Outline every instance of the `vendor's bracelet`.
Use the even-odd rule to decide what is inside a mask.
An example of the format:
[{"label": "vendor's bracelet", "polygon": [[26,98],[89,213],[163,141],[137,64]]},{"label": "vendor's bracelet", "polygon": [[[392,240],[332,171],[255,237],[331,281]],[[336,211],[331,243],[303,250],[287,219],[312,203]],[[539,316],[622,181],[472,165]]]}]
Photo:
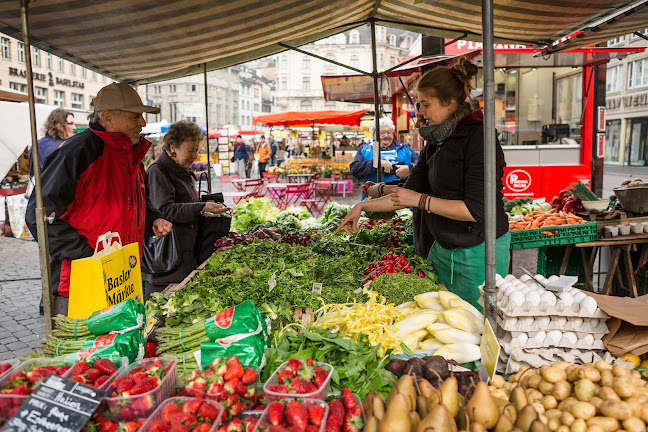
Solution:
[{"label": "vendor's bracelet", "polygon": [[418,208],[425,211],[424,204],[425,206],[426,194],[421,194],[421,196],[419,202]]},{"label": "vendor's bracelet", "polygon": [[382,197],[384,193],[384,183],[383,185],[382,183],[378,185],[379,196]]},{"label": "vendor's bracelet", "polygon": [[429,195],[427,195],[426,207],[425,210],[429,213],[431,213],[430,206],[430,202],[432,197]]}]

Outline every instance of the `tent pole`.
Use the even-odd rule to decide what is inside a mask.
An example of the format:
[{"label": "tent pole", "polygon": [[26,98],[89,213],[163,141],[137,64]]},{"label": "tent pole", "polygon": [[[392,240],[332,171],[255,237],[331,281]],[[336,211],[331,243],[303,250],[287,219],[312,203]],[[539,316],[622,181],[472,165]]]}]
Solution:
[{"label": "tent pole", "polygon": [[205,108],[205,124],[207,140],[207,171],[208,179],[207,183],[208,187],[208,192],[211,193],[212,191],[211,182],[212,184],[211,169],[210,149],[209,134],[209,112],[208,95],[207,72],[207,64],[205,63],[203,64],[204,80],[204,86]]},{"label": "tent pole", "polygon": [[373,165],[377,170],[377,182],[382,182],[382,174],[380,160],[380,128],[379,124],[380,118],[380,103],[378,89],[377,55],[375,28],[375,21],[372,19],[370,23],[371,27],[372,58],[373,66],[372,74],[374,91],[374,102],[375,124],[375,140],[373,156]]},{"label": "tent pole", "polygon": [[494,87],[494,27],[493,0],[482,0],[483,56],[484,104],[484,159],[485,167],[484,171],[485,223],[485,286],[484,290],[485,296],[484,309],[485,315],[494,330],[496,327],[496,302],[498,289],[495,284],[496,272],[496,200],[497,193],[496,186],[496,145]]},{"label": "tent pole", "polygon": [[46,225],[46,210],[43,205],[39,159],[39,151],[37,141],[34,90],[33,86],[32,63],[30,40],[28,21],[28,6],[29,0],[21,0],[21,14],[26,66],[27,84],[32,144],[32,155],[36,200],[36,210],[37,233],[39,248],[39,258],[40,264],[42,292],[44,309],[45,325],[46,335],[51,335],[53,327],[52,312],[52,289],[49,256],[48,235]]}]

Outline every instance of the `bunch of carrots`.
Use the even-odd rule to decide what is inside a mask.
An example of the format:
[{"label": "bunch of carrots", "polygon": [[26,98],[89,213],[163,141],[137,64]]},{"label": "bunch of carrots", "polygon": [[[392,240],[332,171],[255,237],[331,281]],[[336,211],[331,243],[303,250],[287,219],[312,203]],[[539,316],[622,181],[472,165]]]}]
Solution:
[{"label": "bunch of carrots", "polygon": [[582,224],[587,223],[584,219],[571,213],[553,209],[548,211],[544,211],[537,209],[532,213],[516,221],[509,221],[509,231],[522,230],[537,229],[556,226]]}]

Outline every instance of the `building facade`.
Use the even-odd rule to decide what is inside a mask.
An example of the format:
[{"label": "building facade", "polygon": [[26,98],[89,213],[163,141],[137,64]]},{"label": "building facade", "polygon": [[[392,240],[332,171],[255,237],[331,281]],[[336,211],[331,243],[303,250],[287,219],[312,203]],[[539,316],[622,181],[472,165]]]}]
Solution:
[{"label": "building facade", "polygon": [[[276,88],[275,95],[278,111],[339,110],[349,110],[365,108],[369,105],[324,100],[321,75],[354,74],[352,70],[294,51],[289,50],[276,55]],[[305,51],[369,72],[373,68],[371,44],[371,34],[369,25],[365,25],[301,47]],[[396,65],[405,58],[418,34],[401,30],[376,26],[377,60],[377,69],[382,71]]]},{"label": "building facade", "polygon": [[[607,64],[606,77],[606,133],[605,163],[619,165],[648,166],[648,52],[628,54],[625,58],[614,58]],[[635,34],[631,34],[608,41],[608,47],[646,47],[646,41]],[[648,35],[648,28],[640,32],[644,35]]]},{"label": "building facade", "polygon": [[[112,82],[111,79],[37,48],[31,47],[34,84],[34,93],[37,103],[60,106],[77,111],[89,111],[92,99],[102,87]],[[0,33],[0,85],[27,93],[27,79],[25,59],[26,52],[23,42]],[[87,123],[85,118],[76,118],[79,124]]]}]

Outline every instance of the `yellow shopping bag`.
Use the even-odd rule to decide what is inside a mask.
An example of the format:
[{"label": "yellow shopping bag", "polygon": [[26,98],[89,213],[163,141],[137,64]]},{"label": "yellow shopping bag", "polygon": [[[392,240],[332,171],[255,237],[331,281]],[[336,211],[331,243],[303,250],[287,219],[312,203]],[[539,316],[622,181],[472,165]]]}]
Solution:
[{"label": "yellow shopping bag", "polygon": [[[87,258],[71,261],[71,268],[68,315],[71,318],[84,318],[96,311],[116,304],[131,298],[139,302],[143,302],[143,298],[139,248],[138,243],[131,243],[123,247],[118,233],[108,232],[97,239],[94,256]],[[104,247],[99,251],[100,242]]]}]

